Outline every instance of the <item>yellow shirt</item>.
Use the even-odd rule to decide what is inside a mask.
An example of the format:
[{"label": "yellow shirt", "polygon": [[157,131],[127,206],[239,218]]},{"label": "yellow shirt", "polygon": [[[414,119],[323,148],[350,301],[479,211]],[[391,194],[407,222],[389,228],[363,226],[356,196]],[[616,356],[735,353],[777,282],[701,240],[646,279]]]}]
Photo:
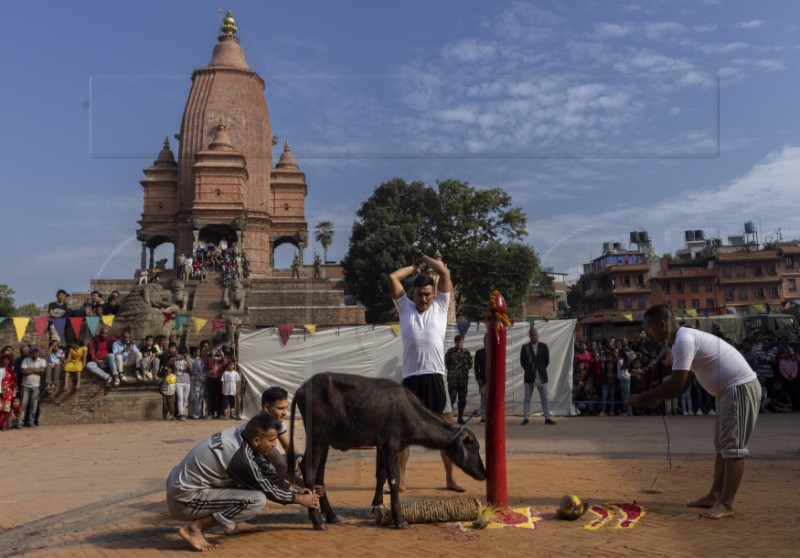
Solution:
[{"label": "yellow shirt", "polygon": [[69,351],[68,359],[64,367],[64,372],[81,372],[84,367],[84,359],[88,349],[87,347],[83,346],[82,347],[70,348]]}]

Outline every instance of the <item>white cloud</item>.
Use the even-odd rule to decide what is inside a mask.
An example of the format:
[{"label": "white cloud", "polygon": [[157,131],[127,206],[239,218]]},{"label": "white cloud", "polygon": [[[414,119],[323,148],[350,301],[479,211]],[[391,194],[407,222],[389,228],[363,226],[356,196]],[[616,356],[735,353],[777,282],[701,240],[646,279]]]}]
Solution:
[{"label": "white cloud", "polygon": [[591,35],[598,40],[616,39],[627,37],[637,31],[637,26],[631,22],[616,23],[604,22],[594,23],[594,31]]},{"label": "white cloud", "polygon": [[724,55],[730,54],[747,48],[748,44],[741,42],[729,42],[731,43],[717,44],[711,44],[701,45],[700,49],[707,54]]},{"label": "white cloud", "polygon": [[445,60],[461,63],[473,63],[487,60],[495,57],[498,51],[498,45],[493,42],[474,39],[463,39],[453,44],[447,45],[442,49],[442,55]]},{"label": "white cloud", "polygon": [[752,29],[760,27],[764,24],[762,20],[755,19],[752,20],[741,22],[736,25],[737,28],[744,29]]},{"label": "white cloud", "polygon": [[655,40],[662,40],[672,36],[679,35],[687,32],[688,28],[682,24],[671,21],[664,21],[660,22],[651,22],[646,24],[644,28],[644,34],[648,39]]}]

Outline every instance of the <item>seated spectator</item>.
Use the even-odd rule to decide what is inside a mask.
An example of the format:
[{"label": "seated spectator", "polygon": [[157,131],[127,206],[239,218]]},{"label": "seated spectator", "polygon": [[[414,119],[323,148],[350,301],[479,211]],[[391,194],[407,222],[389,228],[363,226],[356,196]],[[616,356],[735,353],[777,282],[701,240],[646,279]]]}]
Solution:
[{"label": "seated spectator", "polygon": [[143,380],[148,382],[152,381],[157,374],[160,368],[160,361],[159,357],[161,352],[155,344],[155,341],[152,335],[148,335],[145,339],[144,345],[141,350],[141,359],[139,365],[139,370],[136,375],[137,379],[141,381]]},{"label": "seated spectator", "polygon": [[92,313],[87,315],[95,316],[99,317],[103,315],[103,308],[104,304],[102,296],[97,290],[91,292],[91,309]]},{"label": "seated spectator", "polygon": [[103,305],[102,311],[102,315],[115,315],[119,312],[120,306],[120,293],[115,290],[109,295],[108,301]]},{"label": "seated spectator", "polygon": [[68,357],[66,363],[63,368],[65,373],[64,378],[64,391],[68,389],[70,381],[70,376],[74,374],[76,378],[75,389],[79,389],[81,382],[81,374],[86,366],[88,349],[84,345],[83,340],[73,340],[70,344]]},{"label": "seated spectator", "polygon": [[39,356],[39,348],[35,346],[31,346],[29,355],[22,363],[22,393],[21,404],[24,415],[24,427],[31,427],[38,426],[39,411],[39,394],[41,382],[41,378],[44,373],[46,366],[46,360]]},{"label": "seated spectator", "polygon": [[126,371],[135,375],[140,366],[141,356],[141,352],[132,340],[130,331],[126,330],[122,335],[122,337],[113,344],[113,353],[115,360],[116,368],[122,382],[128,381],[125,373]]},{"label": "seated spectator", "polygon": [[88,356],[89,360],[86,365],[85,369],[99,378],[108,386],[120,386],[120,381],[113,352],[113,348],[114,344],[117,340],[110,336],[108,328],[101,327],[89,346]]},{"label": "seated spectator", "polygon": [[65,352],[62,350],[58,341],[53,341],[51,345],[46,357],[46,367],[44,377],[44,383],[43,387],[46,393],[51,393],[55,391],[59,382],[60,375],[65,361]]},{"label": "seated spectator", "polygon": [[781,413],[792,412],[793,408],[791,398],[782,381],[777,378],[775,378],[767,384],[767,397],[762,400],[761,410],[774,413]]},{"label": "seated spectator", "polygon": [[20,398],[16,396],[12,398],[8,419],[8,429],[18,429],[22,427],[23,421],[23,415],[21,403]]},{"label": "seated spectator", "polygon": [[146,268],[139,271],[139,278],[138,285],[143,285],[148,283],[148,271]]}]

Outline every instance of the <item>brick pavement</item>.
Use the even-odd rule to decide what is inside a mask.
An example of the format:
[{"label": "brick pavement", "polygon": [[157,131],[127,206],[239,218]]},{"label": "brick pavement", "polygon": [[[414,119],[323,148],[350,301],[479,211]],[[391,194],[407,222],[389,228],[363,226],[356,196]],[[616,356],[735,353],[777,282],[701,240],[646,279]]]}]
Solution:
[{"label": "brick pavement", "polygon": [[[794,556],[798,541],[794,512],[798,502],[796,484],[798,454],[797,415],[762,415],[754,437],[735,517],[720,521],[701,520],[683,502],[705,492],[711,478],[711,417],[677,417],[668,419],[674,468],[667,465],[663,424],[659,418],[561,418],[557,427],[546,427],[537,420],[523,429],[511,416],[507,423],[509,494],[513,504],[533,506],[541,518],[536,531],[510,529],[463,534],[445,525],[416,525],[407,531],[372,526],[368,507],[373,491],[374,459],[372,452],[332,452],[327,479],[333,506],[349,520],[322,533],[312,531],[302,508],[273,506],[255,520],[262,532],[233,537],[215,536],[221,545],[218,555],[260,556],[274,548],[276,533],[285,555],[372,556],[390,552],[399,556],[453,553],[510,556],[533,550],[546,555],[578,552],[595,556]],[[186,545],[175,534],[179,524],[165,514],[162,485],[169,470],[197,441],[231,422],[188,421],[181,423],[147,422],[38,428],[0,434],[0,460],[5,480],[0,513],[0,555],[73,556],[130,556],[187,555]],[[636,500],[646,507],[647,516],[633,529],[584,530],[581,524],[555,520],[554,509],[563,493],[575,493],[593,503]],[[445,495],[438,453],[415,448],[412,452],[406,499]],[[483,496],[485,487],[461,474],[470,493]]]}]

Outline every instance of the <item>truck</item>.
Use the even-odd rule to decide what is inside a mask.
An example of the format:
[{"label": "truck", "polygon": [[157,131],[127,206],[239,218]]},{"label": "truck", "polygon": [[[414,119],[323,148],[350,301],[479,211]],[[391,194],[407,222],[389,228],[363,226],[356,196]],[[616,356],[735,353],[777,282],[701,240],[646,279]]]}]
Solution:
[{"label": "truck", "polygon": [[766,334],[770,334],[775,337],[782,336],[787,337],[790,342],[795,342],[800,334],[800,328],[797,321],[794,316],[788,314],[768,313],[748,314],[744,319],[745,332],[749,335],[756,332],[760,332]]}]

